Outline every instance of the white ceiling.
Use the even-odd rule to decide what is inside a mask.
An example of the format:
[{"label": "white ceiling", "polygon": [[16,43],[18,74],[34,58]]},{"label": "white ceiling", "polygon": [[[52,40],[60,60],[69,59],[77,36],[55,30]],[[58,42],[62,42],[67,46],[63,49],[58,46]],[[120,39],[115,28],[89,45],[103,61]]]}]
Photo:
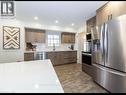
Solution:
[{"label": "white ceiling", "polygon": [[[16,9],[16,18],[27,22],[37,22],[44,25],[55,25],[63,27],[69,27],[74,29],[78,29],[79,28],[83,26],[85,21],[86,20],[92,16],[96,15],[95,14],[96,9],[97,9],[101,6],[107,2],[108,1],[15,1]],[[33,20],[34,16],[38,16],[38,21]],[[57,20],[60,22],[56,24],[55,21],[55,20]],[[72,28],[71,23],[73,23],[75,24]]]}]

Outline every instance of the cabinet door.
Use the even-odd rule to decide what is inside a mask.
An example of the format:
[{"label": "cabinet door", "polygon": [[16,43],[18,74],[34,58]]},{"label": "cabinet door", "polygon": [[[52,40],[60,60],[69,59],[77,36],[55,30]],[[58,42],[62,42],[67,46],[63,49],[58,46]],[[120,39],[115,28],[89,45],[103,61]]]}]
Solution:
[{"label": "cabinet door", "polygon": [[69,57],[69,52],[65,51],[61,54],[63,54],[63,58],[69,58],[70,56]]},{"label": "cabinet door", "polygon": [[52,64],[55,65],[55,60],[56,56],[54,52],[47,52],[47,58],[51,60]]},{"label": "cabinet door", "polygon": [[63,59],[62,52],[48,52],[47,54],[48,60],[49,58],[54,66],[58,65],[63,64]]},{"label": "cabinet door", "polygon": [[63,54],[63,60],[64,58],[63,62],[64,64],[71,63],[70,60],[71,56],[71,52],[67,51],[64,51]]},{"label": "cabinet door", "polygon": [[96,18],[96,24],[99,25],[100,25],[107,21],[115,18],[121,15],[122,15],[126,14],[126,1],[111,1],[109,2],[102,8],[97,11]]},{"label": "cabinet door", "polygon": [[91,29],[96,26],[96,16],[95,16],[91,18],[86,21],[87,29],[86,33],[89,34],[87,33],[91,33]]},{"label": "cabinet door", "polygon": [[31,42],[36,43],[34,42],[39,43],[45,43],[45,31],[44,30],[40,30],[36,29],[26,28],[25,31],[25,36],[26,42]]},{"label": "cabinet door", "polygon": [[46,41],[46,35],[44,31],[42,34],[42,43],[45,43]]},{"label": "cabinet door", "polygon": [[107,3],[101,11],[102,11],[102,24],[105,22],[109,21],[112,17],[111,16],[112,12],[111,14],[111,7],[109,3]]},{"label": "cabinet door", "polygon": [[71,56],[70,61],[72,64],[73,62],[76,63],[77,61],[77,52],[75,51],[71,51],[70,56]]},{"label": "cabinet door", "polygon": [[30,31],[29,32],[25,32],[25,41],[28,42],[34,42],[35,40],[35,36],[34,32]]},{"label": "cabinet door", "polygon": [[106,22],[112,18],[111,16],[112,12],[111,4],[108,3],[103,6],[98,10],[97,9],[96,20],[96,24],[99,25],[104,24],[102,23]]},{"label": "cabinet door", "polygon": [[96,13],[96,24],[97,26],[101,25],[101,19],[102,21],[101,13],[102,12],[98,11]]},{"label": "cabinet door", "polygon": [[110,2],[109,3],[111,7],[112,13],[112,19],[114,19],[114,18],[119,16],[121,11],[120,8],[121,8],[120,4],[121,6],[121,2],[117,1],[112,2],[114,1],[112,1]]},{"label": "cabinet door", "polygon": [[[119,13],[118,16],[126,14],[126,1],[118,1],[118,6],[119,6],[119,9],[118,10],[119,10]],[[115,4],[116,7],[117,3]],[[115,10],[115,13],[116,13],[116,10]],[[116,1],[117,2],[117,1]],[[116,8],[117,9],[117,8]]]},{"label": "cabinet door", "polygon": [[108,21],[112,19],[113,19],[113,7],[110,1],[108,4],[107,2],[106,9],[107,17],[107,21]]},{"label": "cabinet door", "polygon": [[65,43],[66,39],[65,41],[66,37],[63,33],[61,37],[61,42],[64,43]]},{"label": "cabinet door", "polygon": [[35,41],[38,43],[45,43],[45,33],[41,32],[35,32]]},{"label": "cabinet door", "polygon": [[65,34],[63,34],[62,37],[62,43],[69,43],[69,35]]},{"label": "cabinet door", "polygon": [[55,61],[55,65],[59,65],[63,64],[63,59],[62,52],[55,52],[56,56]]},{"label": "cabinet door", "polygon": [[111,1],[108,3],[108,7],[111,12],[111,13],[108,14],[112,14],[112,19],[114,19],[114,18],[124,14],[126,14],[126,1]]},{"label": "cabinet door", "polygon": [[71,51],[71,57],[77,59],[77,52],[75,51]]},{"label": "cabinet door", "polygon": [[96,17],[96,25],[98,26],[102,24],[102,12],[98,11],[97,10]]},{"label": "cabinet door", "polygon": [[24,61],[30,61],[34,60],[34,53],[24,53]]},{"label": "cabinet door", "polygon": [[71,43],[71,35],[69,34],[67,34],[67,43]]},{"label": "cabinet door", "polygon": [[62,39],[61,37],[62,43],[75,43],[75,34],[71,33],[65,33],[63,34],[62,35]]},{"label": "cabinet door", "polygon": [[71,43],[75,43],[75,34],[72,34],[71,37]]}]

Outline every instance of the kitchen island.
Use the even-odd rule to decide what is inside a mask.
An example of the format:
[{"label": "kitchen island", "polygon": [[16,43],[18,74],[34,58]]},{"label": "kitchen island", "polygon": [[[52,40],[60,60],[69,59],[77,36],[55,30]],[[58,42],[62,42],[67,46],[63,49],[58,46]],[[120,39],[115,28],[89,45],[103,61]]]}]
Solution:
[{"label": "kitchen island", "polygon": [[6,63],[0,64],[0,93],[64,93],[63,89],[57,76],[52,64],[50,60],[38,60],[36,61],[18,62],[10,63]]}]

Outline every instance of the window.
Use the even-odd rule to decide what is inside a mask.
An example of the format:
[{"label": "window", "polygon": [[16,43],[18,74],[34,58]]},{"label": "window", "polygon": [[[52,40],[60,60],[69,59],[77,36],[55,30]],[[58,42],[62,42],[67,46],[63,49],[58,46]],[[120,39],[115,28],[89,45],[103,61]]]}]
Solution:
[{"label": "window", "polygon": [[54,46],[52,45],[59,46],[60,44],[60,36],[56,34],[48,34],[48,46]]}]

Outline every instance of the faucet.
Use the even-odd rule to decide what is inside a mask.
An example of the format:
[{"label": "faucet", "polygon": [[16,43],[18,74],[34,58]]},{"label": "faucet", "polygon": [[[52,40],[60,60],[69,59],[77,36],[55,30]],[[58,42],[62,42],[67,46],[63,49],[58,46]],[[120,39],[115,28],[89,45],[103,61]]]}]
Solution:
[{"label": "faucet", "polygon": [[74,45],[71,45],[69,48],[72,50],[74,50]]}]

